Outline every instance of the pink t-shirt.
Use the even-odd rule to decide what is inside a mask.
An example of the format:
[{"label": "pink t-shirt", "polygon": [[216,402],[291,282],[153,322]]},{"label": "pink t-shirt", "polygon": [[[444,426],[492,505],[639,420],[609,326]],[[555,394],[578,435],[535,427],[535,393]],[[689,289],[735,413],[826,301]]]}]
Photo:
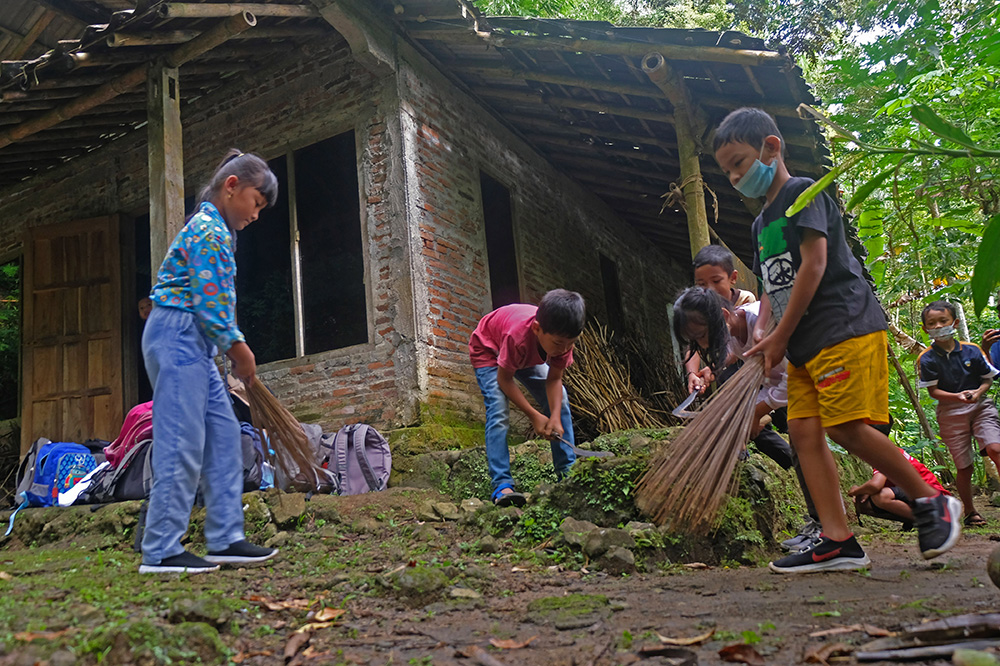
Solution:
[{"label": "pink t-shirt", "polygon": [[[932,472],[918,460],[914,458],[900,447],[899,450],[911,465],[915,468],[926,483],[935,489],[946,494],[950,494],[942,485],[934,473]],[[894,487],[895,485],[891,480],[887,479],[885,487]],[[873,475],[879,473],[878,470],[873,469]]]},{"label": "pink t-shirt", "polygon": [[514,371],[545,363],[554,368],[567,368],[572,362],[572,350],[558,356],[544,358],[536,336],[530,328],[536,316],[537,306],[526,304],[511,304],[497,309],[483,317],[471,337],[469,344],[470,359],[474,368],[499,367]]}]

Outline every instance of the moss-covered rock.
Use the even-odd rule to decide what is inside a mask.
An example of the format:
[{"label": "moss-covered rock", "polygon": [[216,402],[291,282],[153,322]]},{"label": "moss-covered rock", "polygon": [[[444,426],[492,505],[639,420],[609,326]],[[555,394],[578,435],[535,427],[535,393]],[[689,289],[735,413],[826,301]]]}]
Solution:
[{"label": "moss-covered rock", "polygon": [[577,629],[590,626],[607,617],[611,614],[611,608],[606,596],[600,595],[571,594],[566,596],[546,597],[534,600],[528,606],[528,620],[537,624],[552,624],[556,629],[565,630]]},{"label": "moss-covered rock", "polygon": [[227,664],[229,652],[215,628],[203,622],[184,622],[174,625],[166,625],[148,620],[135,620],[112,626],[108,625],[103,626],[83,644],[81,654],[111,664],[141,663],[154,665],[183,663],[188,664]]}]

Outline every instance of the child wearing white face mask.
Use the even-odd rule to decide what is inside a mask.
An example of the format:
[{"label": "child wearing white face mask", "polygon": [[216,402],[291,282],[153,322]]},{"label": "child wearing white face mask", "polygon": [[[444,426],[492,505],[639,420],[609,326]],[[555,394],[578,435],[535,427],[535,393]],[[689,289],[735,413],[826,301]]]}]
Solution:
[{"label": "child wearing white face mask", "polygon": [[941,437],[949,450],[957,468],[956,482],[959,496],[964,506],[965,526],[983,526],[988,524],[976,510],[973,503],[971,481],[973,466],[971,440],[974,436],[979,445],[979,453],[989,457],[1000,471],[1000,417],[994,404],[983,398],[999,371],[989,362],[981,349],[975,344],[955,340],[956,309],[948,301],[935,301],[925,307],[922,313],[922,326],[933,342],[919,357],[919,387],[927,388],[930,395],[938,401],[937,416]]}]

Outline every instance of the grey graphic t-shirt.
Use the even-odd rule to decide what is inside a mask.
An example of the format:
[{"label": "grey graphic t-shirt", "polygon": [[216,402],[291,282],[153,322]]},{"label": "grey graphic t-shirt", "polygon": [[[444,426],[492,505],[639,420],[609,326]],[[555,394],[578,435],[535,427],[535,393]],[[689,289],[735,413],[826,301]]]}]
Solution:
[{"label": "grey graphic t-shirt", "polygon": [[752,233],[756,243],[753,270],[762,280],[774,316],[778,321],[784,315],[795,279],[801,263],[800,247],[803,228],[813,229],[827,237],[827,266],[816,292],[790,339],[786,356],[793,365],[802,366],[823,349],[848,339],[887,329],[883,313],[862,273],[860,264],[850,251],[845,239],[842,217],[834,201],[823,192],[811,204],[790,219],[785,217],[784,212],[804,190],[814,183],[813,179],[793,177],[785,184],[771,203],[762,211],[753,224]]}]

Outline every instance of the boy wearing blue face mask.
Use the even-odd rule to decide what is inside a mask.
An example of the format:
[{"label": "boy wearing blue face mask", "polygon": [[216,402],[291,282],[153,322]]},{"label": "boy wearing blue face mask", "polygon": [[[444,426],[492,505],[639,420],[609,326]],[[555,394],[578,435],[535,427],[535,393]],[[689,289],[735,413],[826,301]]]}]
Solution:
[{"label": "boy wearing blue face mask", "polygon": [[[715,157],[735,188],[747,198],[765,197],[765,205],[752,227],[755,250],[753,270],[761,278],[767,298],[762,300],[755,336],[760,341],[745,352],[745,357],[761,352],[767,372],[787,355],[788,430],[823,529],[819,542],[809,549],[769,563],[773,572],[792,573],[866,568],[870,561],[848,527],[840,493],[838,471],[824,434],[883,473],[912,498],[920,550],[926,560],[948,551],[960,537],[959,501],[929,486],[884,434],[868,425],[889,422],[886,319],[844,237],[844,226],[836,203],[824,193],[793,217],[784,212],[813,181],[791,176],[784,163],[782,138],[774,119],[761,109],[743,108],[730,113],[715,132]],[[770,316],[777,324],[767,336],[763,334]]]},{"label": "boy wearing blue face mask", "polygon": [[981,349],[975,344],[955,340],[956,308],[948,301],[934,301],[922,310],[922,326],[933,342],[918,358],[919,387],[927,388],[931,397],[938,401],[937,416],[940,434],[956,465],[956,485],[965,513],[964,523],[968,526],[983,526],[988,523],[974,508],[971,479],[973,470],[971,443],[972,436],[978,441],[980,455],[989,456],[1000,472],[1000,418],[994,403],[983,399],[999,371],[987,359]]}]

